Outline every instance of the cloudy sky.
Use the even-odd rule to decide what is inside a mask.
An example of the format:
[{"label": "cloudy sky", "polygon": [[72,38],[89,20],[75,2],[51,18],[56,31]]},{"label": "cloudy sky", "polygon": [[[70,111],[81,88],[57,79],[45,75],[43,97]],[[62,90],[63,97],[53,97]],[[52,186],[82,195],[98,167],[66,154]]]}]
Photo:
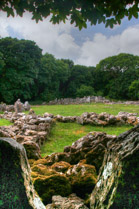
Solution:
[{"label": "cloudy sky", "polygon": [[118,25],[113,28],[114,29],[105,28],[103,24],[92,26],[88,25],[87,29],[84,29],[80,31],[68,22],[57,25],[53,25],[49,21],[49,19],[46,19],[42,22],[36,23],[33,19],[32,21],[29,13],[24,14],[24,17],[9,17],[7,18],[5,13],[1,12],[0,15],[0,37],[5,37],[9,36],[14,37],[21,39],[26,39],[35,41],[40,48],[43,49],[43,53],[47,52],[53,54],[57,58],[62,58],[69,59],[73,60],[75,64],[79,64],[89,66],[96,66],[99,62],[101,60],[107,57],[119,54],[121,52],[134,54],[139,56],[139,23],[137,19],[133,19],[129,21],[125,18],[120,26]]}]

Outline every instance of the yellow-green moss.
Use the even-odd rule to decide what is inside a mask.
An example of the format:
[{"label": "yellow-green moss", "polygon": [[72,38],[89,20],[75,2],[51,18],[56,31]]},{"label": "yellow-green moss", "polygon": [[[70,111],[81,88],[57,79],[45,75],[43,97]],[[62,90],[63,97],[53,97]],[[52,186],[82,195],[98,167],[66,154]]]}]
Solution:
[{"label": "yellow-green moss", "polygon": [[62,161],[58,162],[57,162],[52,165],[51,168],[58,172],[64,172],[62,173],[66,172],[71,165],[69,163]]},{"label": "yellow-green moss", "polygon": [[76,194],[82,198],[84,198],[89,194],[91,193],[93,189],[96,184],[97,180],[97,176],[95,167],[91,165],[85,164],[84,164],[82,160],[76,167],[74,165],[71,169],[71,173],[69,175],[69,179],[71,183],[72,188],[72,192],[76,193]]},{"label": "yellow-green moss", "polygon": [[48,177],[41,178],[39,177],[35,179],[34,184],[36,190],[44,203],[45,204],[47,204],[51,202],[51,199],[53,195],[55,195],[68,196],[71,192],[71,186],[67,178],[63,175],[56,174]]}]

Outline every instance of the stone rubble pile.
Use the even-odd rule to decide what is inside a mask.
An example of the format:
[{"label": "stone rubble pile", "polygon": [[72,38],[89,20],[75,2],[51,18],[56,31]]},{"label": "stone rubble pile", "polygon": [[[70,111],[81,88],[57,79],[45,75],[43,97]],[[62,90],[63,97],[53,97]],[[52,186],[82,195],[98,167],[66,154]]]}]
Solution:
[{"label": "stone rubble pile", "polygon": [[15,103],[14,105],[6,105],[5,103],[1,104],[0,105],[0,112],[8,111],[9,112],[15,112],[13,111],[18,112],[29,111],[30,109],[30,105],[28,101],[27,100],[24,104],[22,103],[21,102],[19,98]]},{"label": "stone rubble pile", "polygon": [[80,116],[79,117],[75,116],[61,116],[59,115],[55,116],[55,119],[60,122],[76,122],[83,125],[85,124],[96,125],[106,126],[107,125],[125,125],[123,124],[135,125],[139,124],[139,116],[138,118],[136,113],[119,112],[118,115],[115,116],[104,112],[99,114],[92,112],[88,113],[87,111]]},{"label": "stone rubble pile", "polygon": [[10,121],[15,124],[8,126],[4,126],[0,127],[0,137],[7,137],[15,139],[15,140],[23,145],[24,145],[25,149],[26,149],[28,158],[34,159],[38,159],[41,157],[40,154],[40,147],[44,142],[47,138],[49,134],[51,127],[54,122],[54,119],[48,114],[43,116],[43,117],[35,115],[32,110],[31,112],[30,110],[31,114],[26,115],[25,113],[18,113],[8,112],[4,112],[4,114],[0,114],[0,118],[2,118],[6,119]]},{"label": "stone rubble pile", "polygon": [[66,209],[88,209],[88,208],[85,204],[84,206],[84,201],[80,198],[75,195],[77,194],[72,194],[67,198],[68,197],[63,197],[59,195],[55,196],[52,197],[52,204],[48,204],[46,207],[46,209],[61,209],[59,208]]}]

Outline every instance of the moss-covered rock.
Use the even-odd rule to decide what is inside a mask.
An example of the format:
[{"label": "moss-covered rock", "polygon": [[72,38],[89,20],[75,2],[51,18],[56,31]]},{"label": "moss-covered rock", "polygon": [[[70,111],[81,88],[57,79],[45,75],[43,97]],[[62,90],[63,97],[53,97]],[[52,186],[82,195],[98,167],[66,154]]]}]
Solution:
[{"label": "moss-covered rock", "polygon": [[139,160],[139,151],[137,152],[131,156],[128,157],[123,163],[123,171],[118,181],[118,185],[113,204],[110,208],[113,209],[118,208],[125,209],[123,208],[133,209],[131,208],[138,209],[139,207],[139,168],[138,164]]},{"label": "moss-covered rock", "polygon": [[71,157],[68,153],[62,152],[60,153],[54,153],[48,156],[46,156],[45,160],[46,158],[46,162],[48,166],[52,165],[56,162],[64,161],[70,163],[71,161]]},{"label": "moss-covered rock", "polygon": [[65,173],[68,169],[68,168],[72,166],[68,163],[63,161],[59,161],[61,162],[54,163],[51,167],[52,169],[58,172],[60,172]]},{"label": "moss-covered rock", "polygon": [[79,197],[83,198],[87,197],[87,195],[91,193],[95,185],[97,180],[97,176],[95,167],[91,165],[85,164],[84,161],[82,161],[76,165],[73,166],[68,169],[67,173],[66,173],[71,183],[72,188],[72,192],[76,193]]},{"label": "moss-covered rock", "polygon": [[13,209],[11,208],[18,209],[44,209],[45,207],[42,203],[39,197],[37,196],[32,183],[30,173],[30,168],[27,159],[26,153],[24,147],[20,144],[15,141],[15,140],[8,138],[0,138],[0,209]]},{"label": "moss-covered rock", "polygon": [[39,160],[37,159],[41,158],[40,152],[40,148],[38,144],[32,141],[27,141],[22,143],[26,150],[28,159],[32,159]]},{"label": "moss-covered rock", "polygon": [[106,150],[105,146],[101,145],[103,144],[98,144],[96,147],[88,152],[85,157],[86,159],[87,164],[90,164],[95,166],[97,171],[98,172],[103,162],[104,156],[106,152]]},{"label": "moss-covered rock", "polygon": [[67,177],[65,175],[55,174],[47,177],[45,176],[39,177],[35,179],[34,184],[35,188],[42,200],[44,204],[47,204],[51,202],[53,194],[54,195],[59,195],[64,196],[64,197],[69,195],[71,192],[71,186],[69,182]]},{"label": "moss-covered rock", "polygon": [[41,176],[39,175],[45,176],[49,176],[57,173],[55,172],[57,171],[55,171],[49,167],[49,168],[44,165],[40,164],[41,165],[34,165],[31,169],[32,171],[32,178],[34,174],[33,173],[36,173],[36,175]]}]

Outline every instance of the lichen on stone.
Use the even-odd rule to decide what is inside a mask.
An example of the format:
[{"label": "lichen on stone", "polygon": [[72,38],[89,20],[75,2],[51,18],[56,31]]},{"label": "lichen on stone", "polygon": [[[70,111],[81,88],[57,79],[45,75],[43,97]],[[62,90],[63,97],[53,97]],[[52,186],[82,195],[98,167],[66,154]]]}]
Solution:
[{"label": "lichen on stone", "polygon": [[103,174],[102,174],[105,180],[111,175],[113,165],[112,162],[108,162],[107,165],[105,165],[104,169]]}]

